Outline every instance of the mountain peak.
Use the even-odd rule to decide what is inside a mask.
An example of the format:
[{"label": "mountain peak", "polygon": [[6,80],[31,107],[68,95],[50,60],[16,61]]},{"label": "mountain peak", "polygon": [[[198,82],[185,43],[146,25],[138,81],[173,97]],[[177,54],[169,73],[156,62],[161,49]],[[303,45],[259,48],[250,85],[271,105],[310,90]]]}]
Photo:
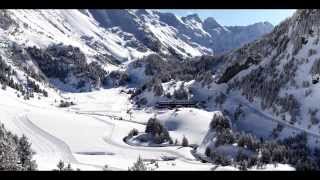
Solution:
[{"label": "mountain peak", "polygon": [[207,29],[213,29],[217,27],[221,27],[221,26],[213,17],[209,17],[205,19],[203,23],[203,26]]},{"label": "mountain peak", "polygon": [[184,22],[186,21],[193,20],[198,21],[196,22],[202,23],[202,21],[198,15],[197,13],[193,13],[195,14],[191,14],[181,18]]},{"label": "mountain peak", "polygon": [[268,25],[274,26],[272,25],[274,24],[272,24],[268,21],[264,21],[263,24]]},{"label": "mountain peak", "polygon": [[272,27],[273,28],[274,27],[273,24],[269,23],[271,22],[266,21],[262,22],[258,22],[251,25],[262,26]]}]

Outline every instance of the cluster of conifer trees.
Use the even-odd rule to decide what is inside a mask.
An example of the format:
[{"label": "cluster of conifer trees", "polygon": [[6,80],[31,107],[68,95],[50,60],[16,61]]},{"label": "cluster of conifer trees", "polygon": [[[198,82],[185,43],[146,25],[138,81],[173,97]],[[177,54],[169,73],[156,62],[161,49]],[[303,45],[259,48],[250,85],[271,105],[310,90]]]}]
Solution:
[{"label": "cluster of conifer trees", "polygon": [[13,171],[31,171],[36,170],[37,166],[35,161],[31,159],[33,158],[34,153],[31,149],[31,145],[26,136],[19,137],[16,135],[11,133],[10,131],[6,130],[3,124],[0,124],[0,170]]},{"label": "cluster of conifer trees", "polygon": [[[233,165],[240,168],[242,170],[246,170],[251,167],[256,166],[257,168],[261,168],[267,164],[274,164],[275,166],[279,163],[285,164],[289,164],[296,168],[296,170],[320,170],[320,156],[319,158],[320,150],[317,148],[310,148],[307,144],[307,134],[303,133],[280,140],[265,140],[262,138],[259,139],[251,134],[242,132],[240,133],[231,131],[229,121],[225,116],[217,115],[215,114],[210,124],[210,129],[216,131],[216,140],[214,146],[209,146],[206,148],[205,155],[210,158],[213,163],[223,165]],[[216,148],[222,145],[231,145],[236,143],[239,151],[234,159],[230,159],[224,154],[217,151]]]},{"label": "cluster of conifer trees", "polygon": [[40,86],[34,81],[27,77],[27,81],[26,84],[18,83],[13,80],[14,76],[16,76],[16,71],[12,69],[12,67],[8,65],[3,60],[0,55],[0,84],[2,85],[2,89],[5,90],[6,90],[7,85],[8,86],[22,93],[22,97],[23,95],[25,99],[28,99],[34,97],[34,93],[39,93],[44,95],[42,96],[48,97],[48,92],[45,90],[40,88]]}]

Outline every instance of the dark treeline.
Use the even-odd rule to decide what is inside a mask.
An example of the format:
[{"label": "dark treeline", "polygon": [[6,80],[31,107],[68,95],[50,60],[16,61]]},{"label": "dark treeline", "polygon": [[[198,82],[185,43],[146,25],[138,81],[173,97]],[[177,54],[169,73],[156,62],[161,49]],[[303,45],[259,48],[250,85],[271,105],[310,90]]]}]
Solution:
[{"label": "dark treeline", "polygon": [[156,54],[152,54],[148,56],[139,60],[133,62],[132,65],[133,68],[144,68],[144,74],[148,77],[150,77],[150,79],[136,89],[131,98],[139,102],[140,98],[135,98],[146,90],[153,91],[156,96],[165,96],[170,99],[170,98],[174,98],[180,100],[187,99],[188,93],[184,87],[180,87],[173,95],[168,94],[164,94],[161,84],[168,82],[172,80],[179,81],[186,81],[195,80],[201,83],[203,86],[208,85],[214,81],[212,76],[215,72],[216,65],[220,63],[219,58],[214,58],[210,56],[204,56],[197,58],[182,60],[178,58],[172,57],[164,58]]},{"label": "dark treeline", "polygon": [[89,84],[91,88],[100,87],[106,77],[107,73],[97,62],[93,62],[88,64],[85,56],[83,52],[79,48],[71,46],[67,46],[62,44],[56,44],[44,49],[40,49],[36,47],[29,47],[25,50],[36,63],[43,73],[48,78],[55,78],[59,79],[62,83],[67,83],[67,78],[75,77],[78,81],[78,84],[76,86],[77,89],[83,88],[87,84]]},{"label": "dark treeline", "polygon": [[16,75],[16,71],[12,69],[12,67],[8,65],[2,59],[0,55],[0,82],[2,85],[2,89],[4,89],[5,90],[7,86],[8,86],[22,93],[22,97],[23,95],[25,99],[29,99],[30,97],[34,97],[34,94],[32,93],[39,93],[46,97],[48,96],[48,92],[45,90],[40,88],[40,86],[32,80],[27,77],[27,81],[26,84],[18,83],[13,80],[13,76],[14,78]]}]

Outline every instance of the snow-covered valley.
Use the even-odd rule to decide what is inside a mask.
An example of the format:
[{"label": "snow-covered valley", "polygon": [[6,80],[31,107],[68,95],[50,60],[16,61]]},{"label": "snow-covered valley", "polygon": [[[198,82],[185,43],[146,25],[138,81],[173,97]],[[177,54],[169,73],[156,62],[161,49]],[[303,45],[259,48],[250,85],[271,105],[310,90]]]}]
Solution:
[{"label": "snow-covered valley", "polygon": [[[63,169],[59,161],[71,165],[73,169],[88,170],[131,170],[135,168],[147,170],[299,170],[320,169],[319,124],[318,102],[320,97],[318,92],[320,77],[319,42],[320,10],[300,10],[274,28],[266,22],[248,26],[234,27],[221,26],[212,18],[208,18],[203,21],[195,14],[182,17],[153,10],[0,10],[0,125],[0,150],[16,155],[16,160],[12,160],[18,167],[33,170],[33,165],[28,158],[34,158],[39,170]],[[27,137],[35,154],[33,155],[23,148],[28,145],[23,138],[23,134]],[[0,171],[4,163],[10,160],[0,159]]]},{"label": "snow-covered valley", "polygon": [[[126,113],[122,108],[124,104],[117,105],[112,102],[124,103],[119,98],[113,99],[95,102],[90,102],[90,100],[95,94],[82,96],[80,100],[89,101],[84,107],[77,107],[77,111],[55,108],[57,107],[43,105],[36,101],[35,102],[21,103],[12,92],[5,92],[1,91],[2,102],[12,102],[1,106],[1,110],[2,118],[7,120],[1,122],[9,129],[20,135],[25,134],[29,137],[32,144],[32,148],[36,151],[35,160],[37,161],[40,170],[50,170],[54,169],[58,161],[62,160],[82,169],[95,170],[101,170],[104,165],[108,165],[110,169],[121,170],[125,170],[132,165],[139,155],[145,158],[150,158],[161,159],[160,157],[164,155],[177,155],[183,158],[177,161],[177,168],[187,168],[189,164],[197,164],[187,150],[176,150],[176,148],[161,148],[158,150],[151,148],[134,148],[124,143],[122,139],[132,128],[143,129],[142,125],[134,123],[124,122],[113,120],[108,116],[81,115],[76,112],[81,111],[86,111],[91,108],[97,107],[97,112],[101,112],[103,108],[107,110],[113,107],[115,112]],[[198,162],[198,168],[205,169],[205,166]],[[116,92],[110,92],[113,98]]]},{"label": "snow-covered valley", "polygon": [[[127,170],[136,161],[139,156],[144,159],[149,160],[155,159],[158,163],[158,169],[152,164],[148,165],[155,170],[210,170],[215,166],[210,163],[202,163],[193,156],[191,152],[192,148],[179,146],[159,147],[143,147],[131,146],[124,142],[123,139],[131,129],[135,128],[141,131],[144,131],[145,126],[140,123],[146,123],[147,119],[155,114],[145,109],[137,110],[133,110],[132,118],[135,121],[129,122],[125,120],[130,118],[126,111],[131,108],[127,95],[121,94],[120,89],[111,89],[88,93],[70,94],[63,94],[64,98],[74,99],[77,105],[66,108],[59,108],[54,105],[54,99],[46,99],[46,101],[35,99],[26,102],[16,97],[15,92],[10,90],[4,91],[0,91],[1,101],[0,107],[2,122],[8,129],[20,135],[26,134],[32,144],[32,148],[36,153],[34,157],[38,165],[39,170],[51,170],[55,168],[59,160],[69,163],[75,168],[83,170],[102,170],[106,164],[109,170]],[[173,137],[180,138],[184,135],[190,136],[190,141],[195,143],[203,138],[208,126],[212,113],[191,108],[182,109],[181,117],[175,121],[180,122],[181,127],[171,131]],[[171,121],[175,120],[167,117],[174,112],[167,111],[163,112],[158,112],[160,119]],[[199,118],[204,119],[204,123],[196,123],[197,128],[190,128],[194,122],[193,120],[186,117]],[[237,170],[233,166],[227,167],[220,166],[215,170]],[[276,169],[283,170],[292,170],[290,166],[279,165]],[[163,160],[163,157],[176,157],[176,160],[168,161]],[[113,119],[112,116],[123,117],[124,120]],[[190,112],[194,112],[192,117]],[[53,104],[47,104],[48,101]]]}]

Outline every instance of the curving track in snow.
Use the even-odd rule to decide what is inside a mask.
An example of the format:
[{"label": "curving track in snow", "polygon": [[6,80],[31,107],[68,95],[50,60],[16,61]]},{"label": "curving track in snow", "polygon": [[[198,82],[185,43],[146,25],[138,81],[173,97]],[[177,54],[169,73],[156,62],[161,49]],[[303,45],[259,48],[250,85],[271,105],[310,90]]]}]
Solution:
[{"label": "curving track in snow", "polygon": [[[315,138],[320,139],[320,134],[316,133],[300,127],[298,127],[282,120],[277,119],[272,117],[265,113],[258,110],[248,103],[240,100],[240,99],[233,97],[229,96],[229,97],[231,100],[241,104],[248,108],[251,112],[260,116],[267,120],[271,121],[276,122],[288,128],[299,131],[304,132],[310,136],[314,137]],[[226,95],[225,93],[224,95]]]},{"label": "curving track in snow", "polygon": [[[20,129],[23,133],[28,135],[28,139],[29,138],[34,142],[33,147],[37,150],[36,154],[45,154],[48,158],[48,160],[55,156],[56,159],[60,159],[67,163],[75,164],[79,165],[90,166],[98,169],[102,169],[104,167],[102,166],[80,162],[74,157],[72,152],[68,145],[63,141],[47,132],[37,126],[31,121],[29,119],[26,114],[22,114],[24,115],[19,115],[14,118],[12,122],[14,123],[16,127]],[[120,170],[120,169],[113,167],[109,167],[110,170]]]},{"label": "curving track in snow", "polygon": [[[192,159],[186,156],[182,153],[180,153],[171,147],[169,147],[173,149],[166,149],[166,147],[145,147],[131,146],[127,144],[123,141],[120,142],[115,140],[115,139],[120,138],[125,138],[123,137],[115,137],[114,132],[118,130],[116,129],[120,127],[118,127],[113,123],[111,123],[113,127],[111,132],[110,132],[109,136],[105,137],[104,136],[104,141],[110,146],[114,146],[118,148],[121,148],[126,150],[130,149],[131,151],[135,151],[139,153],[148,152],[160,153],[164,153],[164,154],[177,157],[179,160],[189,164],[198,165],[204,164],[194,159],[196,158]],[[91,116],[99,121],[106,123],[110,125],[110,122],[108,122],[105,120],[97,117]],[[136,122],[132,122],[130,123],[134,123]]]},{"label": "curving track in snow", "polygon": [[[20,135],[25,134],[29,139],[36,154],[34,157],[38,164],[40,170],[51,170],[55,168],[59,160],[72,164],[72,167],[76,168],[92,170],[101,170],[106,163],[109,170],[125,170],[135,162],[137,157],[141,155],[146,159],[156,159],[161,160],[161,156],[174,156],[178,159],[169,163],[177,163],[176,167],[166,164],[168,162],[163,162],[162,168],[186,170],[190,167],[195,167],[191,169],[210,169],[211,165],[202,163],[192,156],[188,149],[178,149],[175,147],[141,147],[131,146],[125,143],[123,139],[132,128],[136,127],[140,129],[144,129],[144,124],[140,122],[134,122],[119,120],[115,120],[107,116],[99,116],[91,114],[82,114],[58,108],[46,106],[44,108],[39,104],[26,102],[22,101],[14,96],[5,96],[3,101],[8,103],[0,103],[0,111],[5,117],[4,122],[10,130]],[[86,155],[77,152],[101,152],[108,151],[114,155]],[[64,127],[67,126],[74,126],[74,130]],[[87,134],[91,132],[95,132],[92,134]],[[80,145],[79,143],[85,143]]]},{"label": "curving track in snow", "polygon": [[37,153],[45,153],[53,157],[60,157],[65,161],[68,163],[78,163],[76,159],[74,158],[70,149],[66,143],[65,143],[61,140],[43,130],[37,126],[29,120],[26,114],[18,116],[17,117],[13,119],[13,122],[16,126],[17,127],[21,129],[21,131],[28,135],[31,140],[38,142],[35,145],[38,151]]},{"label": "curving track in snow", "polygon": [[139,124],[144,125],[148,124],[147,123],[139,122],[138,121],[130,120],[124,118],[120,116],[106,114],[98,113],[94,112],[96,111],[89,112],[91,111],[78,111],[74,113],[85,115],[89,115],[102,116],[108,117],[114,120],[122,121],[126,121],[127,122]]},{"label": "curving track in snow", "polygon": [[[44,155],[48,158],[48,160],[56,159],[56,163],[60,159],[67,163],[89,166],[99,169],[103,169],[103,166],[98,165],[79,162],[73,155],[73,153],[68,145],[62,140],[54,136],[42,129],[36,125],[28,118],[27,113],[16,116],[12,121],[15,126],[23,133],[28,135],[28,138],[33,142],[33,148],[36,150],[37,154]],[[123,138],[118,136],[113,133],[119,130],[116,123],[110,122],[104,119],[99,118],[92,115],[85,115],[91,117],[98,121],[102,122],[113,127],[107,136],[103,137],[104,141],[108,147],[112,146],[118,148],[119,152],[126,153],[144,154],[145,153],[161,153],[167,156],[174,156],[178,158],[177,160],[188,164],[197,165],[205,165],[197,160],[186,156],[182,153],[175,151],[175,149],[166,149],[159,147],[141,147],[131,146],[122,141],[116,141]],[[109,170],[125,170],[115,167],[109,166]]]}]

